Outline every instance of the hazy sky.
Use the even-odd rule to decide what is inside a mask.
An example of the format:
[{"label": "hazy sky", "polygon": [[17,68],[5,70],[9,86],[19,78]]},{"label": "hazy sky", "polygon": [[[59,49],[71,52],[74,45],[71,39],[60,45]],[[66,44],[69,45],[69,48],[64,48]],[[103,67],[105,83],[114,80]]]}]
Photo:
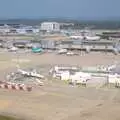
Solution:
[{"label": "hazy sky", "polygon": [[0,0],[0,18],[31,18],[50,17],[62,17],[79,18],[83,18],[94,19],[114,17],[120,17],[120,0]]}]

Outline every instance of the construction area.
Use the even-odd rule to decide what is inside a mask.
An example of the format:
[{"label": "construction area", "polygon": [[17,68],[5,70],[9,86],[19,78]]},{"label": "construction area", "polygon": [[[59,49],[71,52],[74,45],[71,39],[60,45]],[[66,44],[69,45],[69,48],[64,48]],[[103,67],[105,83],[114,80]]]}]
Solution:
[{"label": "construction area", "polygon": [[0,53],[0,78],[1,76],[0,85],[0,114],[5,115],[16,116],[22,119],[29,120],[75,120],[81,120],[79,119],[86,120],[116,120],[120,119],[119,111],[120,99],[120,95],[119,82],[120,78],[119,71],[119,65],[120,55],[114,55],[111,53],[106,54],[100,53],[95,53],[93,52],[89,54],[85,54],[81,56],[66,56],[62,55],[60,56],[53,53],[49,53],[38,55],[39,54],[13,53],[4,51]]}]

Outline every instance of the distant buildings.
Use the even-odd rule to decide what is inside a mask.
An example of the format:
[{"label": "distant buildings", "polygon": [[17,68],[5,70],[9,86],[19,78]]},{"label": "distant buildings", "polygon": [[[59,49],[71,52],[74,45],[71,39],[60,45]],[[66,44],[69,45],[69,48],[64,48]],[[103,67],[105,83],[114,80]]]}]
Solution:
[{"label": "distant buildings", "polygon": [[41,30],[45,30],[49,32],[54,31],[59,31],[60,29],[60,24],[56,22],[45,22],[41,23]]},{"label": "distant buildings", "polygon": [[9,33],[11,28],[11,27],[5,24],[6,25],[0,25],[0,33]]},{"label": "distant buildings", "polygon": [[41,23],[41,27],[40,25],[34,26],[19,24],[0,24],[0,34],[35,34],[39,33],[42,34],[46,34],[46,32],[49,33],[53,34],[54,33],[60,33],[62,29],[63,31],[64,29],[67,30],[70,28],[71,28],[75,25],[73,23],[69,23],[49,22],[44,21],[44,22]]},{"label": "distant buildings", "polygon": [[4,25],[0,25],[0,33],[14,33],[21,34],[34,33],[39,33],[40,30],[39,27],[33,26],[17,25],[16,26],[12,25],[6,25],[2,24]]}]

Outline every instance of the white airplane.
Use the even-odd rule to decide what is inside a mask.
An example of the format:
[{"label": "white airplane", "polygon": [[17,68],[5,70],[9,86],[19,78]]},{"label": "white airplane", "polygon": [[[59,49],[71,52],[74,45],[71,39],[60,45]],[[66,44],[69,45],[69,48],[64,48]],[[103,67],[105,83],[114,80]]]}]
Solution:
[{"label": "white airplane", "polygon": [[8,51],[13,52],[19,51],[18,50],[18,48],[16,47],[12,47],[8,48]]},{"label": "white airplane", "polygon": [[71,39],[84,39],[84,36],[79,36],[81,35],[77,36],[70,36]]},{"label": "white airplane", "polygon": [[65,54],[69,56],[77,55],[78,55],[78,54],[71,51],[70,51]]},{"label": "white airplane", "polygon": [[67,49],[60,49],[58,52],[58,54],[66,54],[67,53]]},{"label": "white airplane", "polygon": [[98,36],[85,36],[85,39],[88,40],[100,40],[100,37]]},{"label": "white airplane", "polygon": [[17,72],[22,74],[23,75],[28,75],[29,77],[30,73],[30,72],[25,71],[21,69],[18,69]]},{"label": "white airplane", "polygon": [[17,72],[23,75],[30,76],[30,77],[34,77],[43,79],[44,77],[44,76],[37,73],[36,70],[30,71],[26,71],[19,68],[18,67]]},{"label": "white airplane", "polygon": [[34,70],[30,72],[30,75],[33,77],[35,77],[43,79],[45,77],[42,75],[38,74],[36,70]]},{"label": "white airplane", "polygon": [[74,53],[70,51],[65,54],[72,56],[70,55],[74,55]]}]

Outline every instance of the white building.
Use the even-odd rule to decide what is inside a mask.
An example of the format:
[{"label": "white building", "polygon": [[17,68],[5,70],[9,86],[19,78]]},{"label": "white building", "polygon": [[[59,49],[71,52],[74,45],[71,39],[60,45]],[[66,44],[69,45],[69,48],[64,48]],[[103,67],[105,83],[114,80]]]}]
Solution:
[{"label": "white building", "polygon": [[60,24],[56,22],[45,22],[41,23],[41,30],[52,31],[59,31],[60,29]]},{"label": "white building", "polygon": [[19,34],[26,34],[26,30],[24,29],[18,28],[20,29],[16,29],[16,32]]},{"label": "white building", "polygon": [[20,28],[15,30],[17,31],[16,32],[20,34],[33,33],[39,33],[39,29],[35,28],[37,29],[33,28],[30,29],[26,28]]},{"label": "white building", "polygon": [[5,24],[4,26],[0,26],[0,33],[9,33],[11,28],[11,27]]},{"label": "white building", "polygon": [[35,29],[34,27],[33,32],[34,33],[39,33],[41,31],[37,28]]}]

